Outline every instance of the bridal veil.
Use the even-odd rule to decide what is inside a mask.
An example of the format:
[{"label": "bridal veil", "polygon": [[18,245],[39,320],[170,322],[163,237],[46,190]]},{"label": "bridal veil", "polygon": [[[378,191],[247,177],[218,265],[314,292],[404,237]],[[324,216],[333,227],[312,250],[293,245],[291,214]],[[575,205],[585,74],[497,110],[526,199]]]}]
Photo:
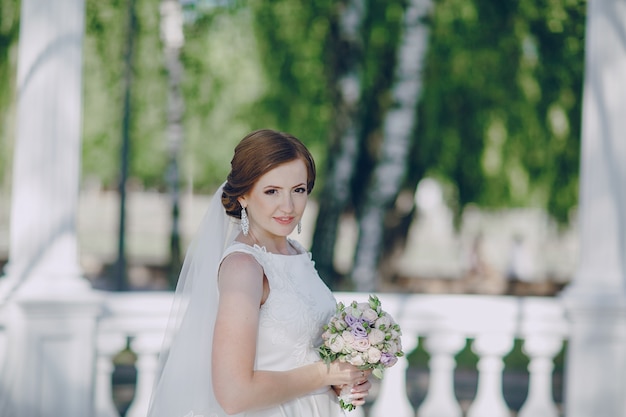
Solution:
[{"label": "bridal veil", "polygon": [[161,370],[151,398],[148,417],[227,417],[214,397],[212,384],[211,369],[212,336],[217,313],[218,303],[217,273],[220,260],[224,251],[232,242],[240,230],[239,220],[226,215],[221,200],[224,183],[213,196],[195,237],[187,252],[177,285],[171,314],[165,338],[164,348],[160,358]]}]

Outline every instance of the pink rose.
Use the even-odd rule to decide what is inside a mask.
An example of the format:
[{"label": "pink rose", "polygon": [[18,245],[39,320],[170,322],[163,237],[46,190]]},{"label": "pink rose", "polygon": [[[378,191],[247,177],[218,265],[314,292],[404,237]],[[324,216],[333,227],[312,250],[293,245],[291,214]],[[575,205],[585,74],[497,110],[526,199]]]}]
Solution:
[{"label": "pink rose", "polygon": [[366,338],[355,338],[355,339],[351,344],[352,347],[358,351],[363,352],[367,351],[370,347],[370,343],[368,339]]}]

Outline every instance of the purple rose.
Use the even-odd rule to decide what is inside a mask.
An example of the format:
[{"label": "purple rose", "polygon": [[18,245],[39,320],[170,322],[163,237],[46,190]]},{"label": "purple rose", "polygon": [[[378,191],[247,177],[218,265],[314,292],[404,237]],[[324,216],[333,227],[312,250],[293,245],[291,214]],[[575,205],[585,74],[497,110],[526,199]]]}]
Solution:
[{"label": "purple rose", "polygon": [[351,333],[356,337],[354,338],[360,339],[367,338],[368,334],[364,326],[360,322],[356,322],[355,324],[351,326]]},{"label": "purple rose", "polygon": [[345,318],[344,319],[348,326],[353,327],[356,323],[360,323],[360,320],[349,314],[346,314]]},{"label": "purple rose", "polygon": [[388,353],[387,352],[383,352],[381,356],[380,362],[386,367],[390,367],[394,365],[397,361],[398,360],[396,356]]}]

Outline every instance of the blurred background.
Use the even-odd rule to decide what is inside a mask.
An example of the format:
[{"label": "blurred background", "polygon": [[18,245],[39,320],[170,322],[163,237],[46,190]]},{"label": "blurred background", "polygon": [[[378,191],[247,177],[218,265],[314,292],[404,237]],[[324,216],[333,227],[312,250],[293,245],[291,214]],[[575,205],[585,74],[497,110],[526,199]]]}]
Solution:
[{"label": "blurred background", "polygon": [[[85,29],[82,176],[79,215],[80,258],[85,275],[100,289],[166,289],[174,287],[185,251],[211,195],[227,175],[234,145],[250,130],[266,127],[291,132],[312,150],[318,166],[318,178],[301,235],[293,236],[311,249],[321,276],[335,290],[538,295],[554,295],[568,282],[575,268],[577,241],[575,216],[578,187],[581,99],[584,58],[585,0],[521,0],[513,3],[484,0],[319,0],[227,1],[87,0]],[[7,260],[11,186],[11,164],[15,125],[17,44],[19,39],[19,0],[0,0],[0,265]]]}]

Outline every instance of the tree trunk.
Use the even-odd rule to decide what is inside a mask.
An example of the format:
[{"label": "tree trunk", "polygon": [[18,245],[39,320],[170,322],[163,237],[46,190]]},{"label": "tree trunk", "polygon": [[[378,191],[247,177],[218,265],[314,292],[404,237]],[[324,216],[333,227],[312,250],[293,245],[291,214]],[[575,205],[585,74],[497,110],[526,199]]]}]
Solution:
[{"label": "tree trunk", "polygon": [[334,251],[340,218],[350,199],[350,183],[354,174],[359,146],[358,108],[361,95],[360,63],[361,47],[361,37],[360,30],[365,12],[365,4],[363,0],[348,0],[340,5],[338,24],[338,46],[335,52],[335,69],[336,79],[332,82],[333,88],[337,91],[336,104],[337,113],[333,133],[335,145],[330,148],[326,180],[319,199],[319,211],[312,246],[312,251],[319,274],[331,288],[336,288],[339,280],[334,267]]},{"label": "tree trunk", "polygon": [[161,4],[161,36],[164,43],[165,66],[168,74],[168,100],[167,113],[168,119],[167,134],[168,166],[166,174],[166,182],[168,186],[171,199],[170,255],[168,277],[171,286],[175,288],[182,263],[182,258],[180,246],[180,234],[179,217],[180,213],[179,176],[178,160],[183,137],[183,130],[182,123],[184,108],[184,102],[181,90],[183,68],[180,58],[180,52],[184,43],[182,10],[179,2],[174,0],[163,0]]},{"label": "tree trunk", "polygon": [[367,197],[359,219],[360,230],[352,276],[356,291],[375,291],[378,286],[377,273],[383,245],[386,211],[394,204],[407,171],[410,146],[416,123],[416,109],[421,90],[421,71],[426,52],[428,31],[424,19],[431,9],[431,0],[411,0],[405,12],[404,28],[397,55],[397,64],[394,76],[395,83],[391,93],[393,103],[383,122],[383,137],[380,157],[367,190]]}]

